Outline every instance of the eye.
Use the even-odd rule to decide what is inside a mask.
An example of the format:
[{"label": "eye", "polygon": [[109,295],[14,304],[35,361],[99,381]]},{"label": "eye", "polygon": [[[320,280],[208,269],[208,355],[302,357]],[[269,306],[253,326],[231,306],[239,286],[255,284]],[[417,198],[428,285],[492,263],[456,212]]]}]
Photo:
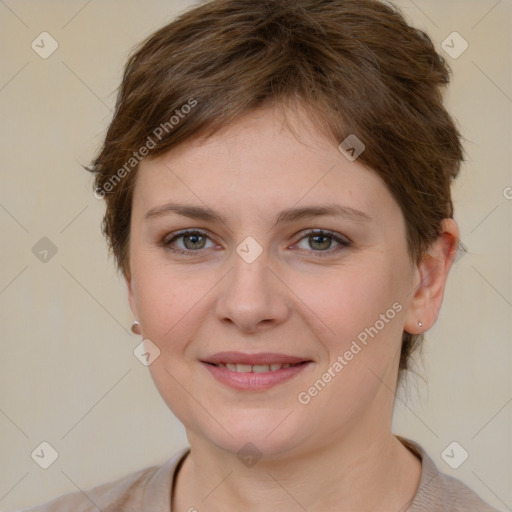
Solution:
[{"label": "eye", "polygon": [[[206,233],[196,230],[188,230],[177,234],[169,240],[163,240],[163,246],[177,253],[188,253],[197,252],[200,250],[205,248],[206,240],[210,240]],[[173,246],[174,243],[181,239],[185,249]]]},{"label": "eye", "polygon": [[[324,253],[332,254],[333,252],[337,252],[351,245],[349,240],[330,231],[319,229],[314,229],[302,234],[302,236],[299,240],[299,242],[305,241],[306,248],[302,247],[300,248],[309,251],[307,252],[319,253],[318,256],[324,256],[320,253]],[[333,249],[331,247],[333,240],[339,245]],[[307,249],[312,247],[313,251]]]},{"label": "eye", "polygon": [[[321,257],[326,253],[331,254],[350,246],[351,242],[347,239],[337,234],[327,230],[319,229],[307,230],[298,240],[300,249],[314,254]],[[167,249],[177,253],[190,255],[194,253],[198,253],[203,249],[213,248],[215,245],[210,239],[207,233],[199,230],[187,230],[177,233],[169,239],[164,239],[161,245]],[[333,240],[338,246],[332,249]],[[306,247],[300,247],[301,242],[306,243]],[[182,247],[177,246],[178,241],[182,243]],[[208,240],[213,244],[207,247]]]}]

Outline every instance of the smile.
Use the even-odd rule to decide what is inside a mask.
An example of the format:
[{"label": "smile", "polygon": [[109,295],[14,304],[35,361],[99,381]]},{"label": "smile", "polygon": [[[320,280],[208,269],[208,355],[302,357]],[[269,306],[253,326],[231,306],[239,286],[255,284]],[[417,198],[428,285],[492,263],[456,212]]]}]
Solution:
[{"label": "smile", "polygon": [[256,364],[211,362],[201,361],[203,366],[216,381],[227,387],[238,391],[253,392],[259,392],[264,391],[289,381],[313,365],[313,361],[303,361],[295,363],[276,363],[264,364],[259,362]]},{"label": "smile", "polygon": [[298,364],[302,364],[303,363],[291,364],[287,363],[281,364],[265,364],[253,365],[233,363],[219,363],[214,366],[225,368],[230,371],[234,372],[245,373],[262,373],[278,371],[279,370],[289,368]]}]

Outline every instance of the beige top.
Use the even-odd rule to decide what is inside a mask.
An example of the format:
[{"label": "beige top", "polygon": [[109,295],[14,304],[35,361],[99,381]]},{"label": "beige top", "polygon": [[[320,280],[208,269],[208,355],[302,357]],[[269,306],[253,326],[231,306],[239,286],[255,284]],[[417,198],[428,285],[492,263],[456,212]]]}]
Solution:
[{"label": "beige top", "polygon": [[[175,475],[175,470],[189,452],[189,447],[178,452],[163,465],[144,468],[114,482],[105,484],[88,491],[67,494],[40,506],[19,512],[96,512],[100,510],[104,512],[171,512],[170,503],[172,483]],[[422,471],[419,485],[415,496],[410,506],[405,512],[499,512],[483,501],[463,483],[452,477],[439,472],[433,461],[417,443],[401,437],[396,436],[400,441],[416,454],[422,460]]]}]

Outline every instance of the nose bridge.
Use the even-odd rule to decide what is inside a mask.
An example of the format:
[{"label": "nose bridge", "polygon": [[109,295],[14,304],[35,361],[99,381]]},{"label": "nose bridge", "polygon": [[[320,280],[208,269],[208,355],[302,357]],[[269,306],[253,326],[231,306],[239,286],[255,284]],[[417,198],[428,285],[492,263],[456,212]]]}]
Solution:
[{"label": "nose bridge", "polygon": [[237,247],[235,256],[233,254],[233,269],[231,277],[231,286],[237,289],[252,291],[266,295],[270,291],[267,274],[270,273],[269,266],[270,261],[268,250],[257,250],[251,243],[243,242]]},{"label": "nose bridge", "polygon": [[247,237],[237,247],[233,254],[232,269],[226,277],[222,292],[218,298],[217,315],[220,320],[229,320],[238,325],[241,329],[249,331],[257,329],[258,325],[263,321],[267,324],[271,321],[276,324],[284,320],[287,310],[283,287],[279,280],[271,269],[272,265],[269,249],[264,249],[253,237]]}]

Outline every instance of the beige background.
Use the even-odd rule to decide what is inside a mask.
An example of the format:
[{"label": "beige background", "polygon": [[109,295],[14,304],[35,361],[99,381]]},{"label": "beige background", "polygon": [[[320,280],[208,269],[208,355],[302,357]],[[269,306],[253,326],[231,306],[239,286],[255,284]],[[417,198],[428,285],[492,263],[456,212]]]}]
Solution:
[{"label": "beige background", "polygon": [[[106,482],[149,464],[161,462],[187,443],[183,428],[166,407],[153,386],[147,370],[131,353],[140,340],[128,331],[131,320],[124,283],[117,277],[99,229],[104,205],[92,195],[90,175],[79,166],[89,162],[110,119],[124,61],[131,47],[191,4],[186,1],[114,1],[0,0],[0,131],[1,157],[0,222],[2,237],[0,286],[1,330],[0,409],[0,510],[12,510],[45,501],[59,494]],[[454,189],[456,216],[468,253],[453,266],[440,319],[427,334],[421,378],[410,378],[396,403],[395,432],[421,442],[442,470],[462,480],[499,510],[512,510],[512,348],[512,234],[512,181],[511,166],[512,120],[512,3],[508,0],[398,1],[408,18],[431,35],[441,52],[441,42],[457,30],[470,46],[457,60],[446,56],[455,73],[447,104],[466,136],[468,160]],[[469,458],[456,470],[449,468],[440,453],[454,440],[469,452]],[[60,46],[48,59],[42,59],[31,47],[31,42],[43,31],[49,32]],[[57,450],[59,457],[48,469],[39,468],[30,454],[44,440]],[[43,236],[57,246],[57,254],[42,263],[31,250]]]}]

